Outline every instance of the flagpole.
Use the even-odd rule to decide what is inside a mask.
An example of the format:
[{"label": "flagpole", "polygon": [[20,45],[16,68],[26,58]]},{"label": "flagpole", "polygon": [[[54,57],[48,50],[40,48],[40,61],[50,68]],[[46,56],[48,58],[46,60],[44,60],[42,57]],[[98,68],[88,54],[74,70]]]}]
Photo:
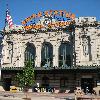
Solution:
[{"label": "flagpole", "polygon": [[5,19],[4,31],[5,33],[5,28],[7,24],[7,22],[6,18],[7,14],[8,4],[6,4],[6,12],[5,16],[6,14]]}]

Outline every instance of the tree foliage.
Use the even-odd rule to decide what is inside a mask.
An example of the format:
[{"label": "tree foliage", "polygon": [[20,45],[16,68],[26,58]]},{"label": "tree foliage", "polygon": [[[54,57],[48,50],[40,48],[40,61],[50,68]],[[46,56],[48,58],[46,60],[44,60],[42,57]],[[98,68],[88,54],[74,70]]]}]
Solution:
[{"label": "tree foliage", "polygon": [[26,62],[25,67],[23,69],[22,73],[17,73],[16,78],[15,76],[15,80],[21,88],[23,88],[28,87],[26,88],[32,87],[32,86],[34,83],[35,82],[34,77],[34,70],[33,65],[31,61],[27,61],[29,62]]}]

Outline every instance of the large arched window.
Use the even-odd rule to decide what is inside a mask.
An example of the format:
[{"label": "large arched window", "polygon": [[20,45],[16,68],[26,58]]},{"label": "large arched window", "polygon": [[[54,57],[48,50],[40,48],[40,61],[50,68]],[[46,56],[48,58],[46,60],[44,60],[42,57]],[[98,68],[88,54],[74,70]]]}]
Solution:
[{"label": "large arched window", "polygon": [[50,43],[46,42],[44,44],[43,42],[41,53],[41,66],[48,67],[52,66],[52,65],[53,61],[52,63],[53,57],[53,47]]},{"label": "large arched window", "polygon": [[27,43],[26,46],[27,46],[25,52],[25,63],[26,61],[30,61],[34,64],[32,65],[35,65],[35,57],[36,51],[35,46],[31,43]]},{"label": "large arched window", "polygon": [[72,46],[69,42],[65,43],[67,42],[63,43],[62,42],[59,48],[59,67],[65,66],[63,67],[71,66],[72,64],[72,59],[73,51],[72,53],[73,50]]}]

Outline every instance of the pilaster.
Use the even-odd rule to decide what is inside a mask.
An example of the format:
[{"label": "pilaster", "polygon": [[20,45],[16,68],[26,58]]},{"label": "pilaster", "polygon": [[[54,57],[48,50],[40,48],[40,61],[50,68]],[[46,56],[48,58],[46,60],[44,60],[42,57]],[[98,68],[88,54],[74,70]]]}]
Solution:
[{"label": "pilaster", "polygon": [[36,68],[37,67],[41,67],[41,51],[42,45],[40,43],[36,46],[36,50],[35,63]]},{"label": "pilaster", "polygon": [[58,62],[59,64],[59,49],[60,43],[57,43],[53,45],[53,66],[57,66],[58,67],[59,66]]}]

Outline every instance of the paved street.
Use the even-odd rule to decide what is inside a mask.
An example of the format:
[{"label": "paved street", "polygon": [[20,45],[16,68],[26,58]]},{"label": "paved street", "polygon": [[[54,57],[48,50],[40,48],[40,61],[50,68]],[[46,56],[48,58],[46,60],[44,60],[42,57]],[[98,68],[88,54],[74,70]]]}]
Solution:
[{"label": "paved street", "polygon": [[[72,94],[58,94],[44,93],[28,93],[28,97],[30,98],[31,96],[31,100],[66,100],[66,98],[70,98],[70,99],[70,100],[73,100],[71,98],[75,98],[74,97],[74,95]],[[0,100],[24,100],[21,98],[25,98],[25,96],[26,98],[25,93],[15,93],[5,92],[1,92],[0,95]]]},{"label": "paved street", "polygon": [[[72,93],[67,94],[63,93],[28,93],[28,96],[26,97],[30,98],[32,99],[30,100],[74,100],[74,94]],[[0,92],[0,100],[25,100],[22,98],[25,98],[26,96],[26,94],[21,92],[16,93],[6,92]],[[89,95],[85,95],[82,97],[86,99],[81,99],[83,100],[87,100],[86,98],[88,98],[88,100],[95,100],[100,100],[100,96],[98,96],[87,94]]]}]

